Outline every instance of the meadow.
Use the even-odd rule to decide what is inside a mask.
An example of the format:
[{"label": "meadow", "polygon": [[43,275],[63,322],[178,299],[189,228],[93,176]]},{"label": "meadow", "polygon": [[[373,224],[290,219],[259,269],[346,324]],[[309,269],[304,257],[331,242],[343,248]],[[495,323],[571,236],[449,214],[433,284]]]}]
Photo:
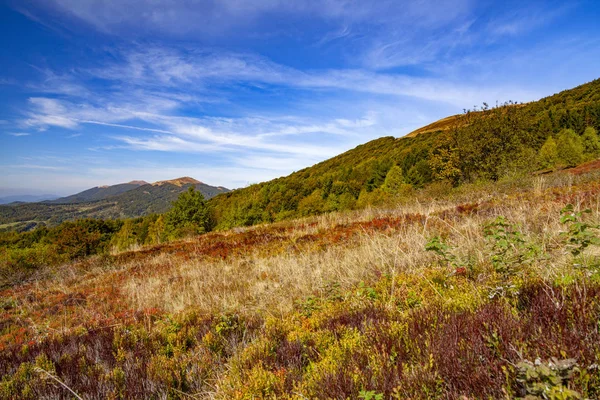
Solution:
[{"label": "meadow", "polygon": [[536,176],[459,186],[433,185],[381,206],[211,233],[167,243],[110,252],[40,269],[26,283],[9,285],[0,293],[0,398],[83,398],[320,399],[497,399],[501,398],[578,399],[600,397],[600,259],[598,227],[600,223],[600,180],[596,161],[574,169]]}]

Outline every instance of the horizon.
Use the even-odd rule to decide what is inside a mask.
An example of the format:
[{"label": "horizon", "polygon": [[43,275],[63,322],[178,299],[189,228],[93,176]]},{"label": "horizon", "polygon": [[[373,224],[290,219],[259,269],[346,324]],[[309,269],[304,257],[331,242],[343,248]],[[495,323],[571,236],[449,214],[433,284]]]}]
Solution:
[{"label": "horizon", "polygon": [[8,0],[0,3],[0,25],[6,42],[0,49],[0,133],[3,175],[0,179],[0,197],[44,194],[69,195],[98,186],[141,180],[153,182],[188,176],[208,184],[233,189],[287,175],[383,136],[401,137],[418,128],[484,102],[533,101],[599,78],[595,63],[600,59],[600,5],[594,1],[509,3],[461,1],[381,2],[375,6],[351,0],[288,2],[271,1],[188,1],[175,4],[161,0],[148,5],[142,0],[119,2],[112,0]]}]

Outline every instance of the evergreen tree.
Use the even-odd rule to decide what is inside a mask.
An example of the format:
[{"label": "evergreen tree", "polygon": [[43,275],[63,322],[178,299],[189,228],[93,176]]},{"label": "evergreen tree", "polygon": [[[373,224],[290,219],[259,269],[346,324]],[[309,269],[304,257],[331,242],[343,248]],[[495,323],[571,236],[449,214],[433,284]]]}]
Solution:
[{"label": "evergreen tree", "polygon": [[556,142],[552,136],[549,136],[545,143],[541,148],[538,154],[538,163],[541,168],[553,168],[557,164],[559,156]]},{"label": "evergreen tree", "polygon": [[383,187],[384,190],[390,193],[398,193],[401,187],[404,183],[402,168],[397,165],[391,168],[386,175]]},{"label": "evergreen tree", "polygon": [[585,133],[581,136],[584,152],[587,158],[594,159],[600,155],[600,141],[598,135],[596,131],[593,127],[587,127],[584,132]]},{"label": "evergreen tree", "polygon": [[178,199],[173,203],[173,207],[165,216],[165,228],[170,237],[178,237],[208,232],[212,229],[210,214],[203,196],[201,192],[197,191],[192,185],[186,192],[181,193]]},{"label": "evergreen tree", "polygon": [[581,163],[583,159],[583,144],[580,136],[575,133],[572,129],[564,129],[559,135],[557,141],[558,154],[560,162],[567,167],[573,167]]}]

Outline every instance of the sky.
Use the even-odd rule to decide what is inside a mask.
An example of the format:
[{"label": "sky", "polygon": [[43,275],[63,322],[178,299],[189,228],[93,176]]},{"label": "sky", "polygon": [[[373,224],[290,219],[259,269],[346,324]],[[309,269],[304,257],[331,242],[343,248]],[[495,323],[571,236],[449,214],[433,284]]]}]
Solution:
[{"label": "sky", "polygon": [[286,175],[382,136],[400,137],[428,123],[486,102],[532,101],[600,77],[600,3],[596,0],[565,1],[365,0],[0,0],[0,196],[20,194],[70,194],[95,186],[139,180],[154,181],[190,176],[212,185],[236,188]]}]

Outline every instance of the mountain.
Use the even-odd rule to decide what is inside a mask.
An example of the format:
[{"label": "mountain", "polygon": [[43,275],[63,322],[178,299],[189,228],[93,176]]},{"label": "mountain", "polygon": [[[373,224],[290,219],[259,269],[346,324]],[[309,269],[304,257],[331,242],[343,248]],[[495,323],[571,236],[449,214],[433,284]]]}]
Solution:
[{"label": "mountain", "polygon": [[156,182],[151,184],[142,181],[138,181],[110,186],[93,188],[77,194],[52,201],[33,203],[0,206],[0,223],[3,229],[29,230],[41,224],[55,225],[65,221],[86,218],[118,219],[125,218],[132,218],[157,213],[166,212],[179,195],[190,187],[194,187],[202,193],[205,198],[209,199],[219,194],[229,192],[227,188],[211,186],[188,177],[183,177],[172,180]]},{"label": "mountain", "polygon": [[[380,204],[398,196],[410,197],[410,191],[436,183],[439,187],[454,186],[477,180],[497,180],[503,177],[529,173],[546,167],[538,162],[540,150],[550,137],[558,141],[565,128],[581,139],[588,126],[600,132],[600,79],[527,104],[518,104],[512,101],[491,109],[484,105],[480,111],[451,116],[435,122],[400,138],[383,137],[364,144],[333,158],[278,179],[257,184],[215,197],[209,202],[214,209],[218,229],[276,221],[291,218]],[[592,150],[575,158],[580,162],[598,157]],[[387,173],[395,167],[395,181],[386,186]]]},{"label": "mountain", "polygon": [[180,177],[182,178],[178,178],[170,180],[160,181],[153,183],[154,186],[158,186],[166,184],[172,184],[180,187],[187,184],[191,184],[196,185],[201,184],[203,183],[195,179],[188,177]]},{"label": "mountain", "polygon": [[16,195],[8,196],[0,198],[0,204],[21,203],[37,202],[46,200],[50,200],[58,198],[60,196],[49,194],[42,195]]},{"label": "mountain", "polygon": [[132,182],[113,185],[111,186],[103,186],[95,187],[73,195],[56,199],[51,201],[47,201],[47,203],[54,204],[66,204],[88,202],[102,200],[131,190],[143,185],[147,185],[148,183],[144,181],[132,181]]}]

